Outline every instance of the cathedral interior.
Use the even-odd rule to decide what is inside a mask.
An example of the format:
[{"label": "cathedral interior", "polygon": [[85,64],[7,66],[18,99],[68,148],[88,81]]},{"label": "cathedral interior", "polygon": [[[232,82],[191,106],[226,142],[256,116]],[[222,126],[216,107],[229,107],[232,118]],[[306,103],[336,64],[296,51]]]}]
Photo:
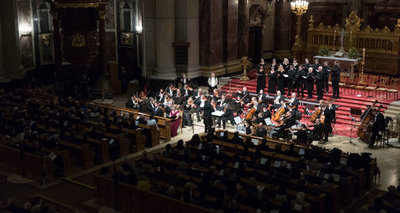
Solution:
[{"label": "cathedral interior", "polygon": [[[400,85],[400,1],[396,0],[0,0],[0,212],[24,213],[121,212],[194,212],[198,213],[217,212],[400,212],[400,145],[386,146],[389,142],[400,138],[400,102],[398,96]],[[265,70],[269,73],[275,61],[285,64],[284,59],[295,60],[300,64],[314,64],[314,59],[325,60],[330,67],[338,60],[342,62],[339,89],[342,95],[333,93],[332,100],[339,108],[336,128],[326,144],[290,145],[291,141],[264,138],[269,145],[267,149],[235,145],[215,138],[201,148],[201,141],[208,141],[207,124],[193,114],[188,128],[183,128],[181,117],[179,130],[174,130],[174,118],[158,116],[156,129],[145,123],[140,130],[120,127],[116,120],[140,117],[152,120],[160,102],[148,112],[129,108],[126,99],[150,96],[162,100],[158,91],[167,89],[178,81],[196,91],[216,88],[229,99],[243,100],[250,97],[241,96],[242,87],[248,87],[251,96],[257,96],[259,86],[256,80],[260,64],[267,63]],[[373,148],[359,138],[363,119],[353,125],[352,108],[365,113],[377,103],[382,114],[390,120],[388,129],[377,133],[378,141],[388,138],[381,148]],[[43,145],[46,136],[37,137],[32,153],[23,149],[24,140],[19,136],[28,129],[64,137],[53,147]],[[231,121],[227,128],[216,130],[234,138],[240,124]],[[339,148],[347,166],[331,166],[331,158]],[[302,97],[299,112],[320,100],[317,90],[318,99],[312,91],[310,100]],[[321,100],[329,101],[334,82],[331,77]],[[117,143],[102,141],[103,137],[91,140],[97,130],[106,138],[116,138]],[[266,91],[268,80],[263,77],[263,92],[272,97],[276,92]],[[99,112],[102,119],[95,121],[96,113],[88,113],[89,123],[84,120],[88,110]],[[211,157],[211,142],[217,144],[218,153]],[[350,167],[353,152],[358,153],[357,163]],[[228,157],[218,158],[220,147]],[[242,139],[259,140],[243,133]],[[79,143],[67,142],[67,138],[79,139]],[[309,115],[298,120],[308,124]],[[187,92],[183,84],[177,91]],[[266,157],[272,166],[266,169]],[[71,120],[80,109],[83,113]],[[201,135],[196,143],[193,135]],[[322,172],[336,171],[330,176]],[[67,117],[69,124],[61,125]],[[130,144],[123,146],[125,138]],[[179,141],[186,142],[184,149]],[[139,140],[144,142],[139,149]],[[122,174],[125,180],[118,179]],[[243,109],[252,109],[246,105]]]}]

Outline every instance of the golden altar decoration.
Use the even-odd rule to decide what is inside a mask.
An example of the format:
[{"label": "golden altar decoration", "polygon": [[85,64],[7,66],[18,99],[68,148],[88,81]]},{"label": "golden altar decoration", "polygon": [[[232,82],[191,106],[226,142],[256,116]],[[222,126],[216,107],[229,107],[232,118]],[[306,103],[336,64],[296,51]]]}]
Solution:
[{"label": "golden altar decoration", "polygon": [[399,67],[400,55],[399,47],[400,39],[400,18],[392,31],[386,26],[381,29],[373,29],[369,26],[367,26],[363,29],[361,29],[361,23],[364,21],[353,11],[345,20],[345,26],[343,27],[338,24],[334,26],[326,26],[321,22],[316,27],[312,16],[310,16],[306,52],[306,57],[311,58],[318,54],[318,50],[321,45],[328,46],[330,50],[335,51],[340,49],[341,43],[339,34],[342,29],[346,32],[343,43],[344,49],[347,50],[352,47],[357,48],[361,53],[364,48],[367,53],[365,61],[365,71],[380,74],[400,75]]}]

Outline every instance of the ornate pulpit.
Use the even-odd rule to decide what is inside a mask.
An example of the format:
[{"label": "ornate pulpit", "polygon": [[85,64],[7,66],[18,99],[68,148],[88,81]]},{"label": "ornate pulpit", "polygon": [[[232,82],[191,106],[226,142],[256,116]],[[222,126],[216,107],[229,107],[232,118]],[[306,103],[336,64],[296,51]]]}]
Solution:
[{"label": "ornate pulpit", "polygon": [[106,63],[104,54],[105,42],[105,25],[104,21],[106,13],[106,5],[109,0],[54,0],[52,3],[52,12],[54,23],[54,39],[56,66],[57,71],[61,71],[62,57],[71,64],[71,70],[74,72],[89,74],[93,78],[95,82],[93,90],[93,95],[98,98],[112,95],[109,79],[109,74],[106,68]]}]

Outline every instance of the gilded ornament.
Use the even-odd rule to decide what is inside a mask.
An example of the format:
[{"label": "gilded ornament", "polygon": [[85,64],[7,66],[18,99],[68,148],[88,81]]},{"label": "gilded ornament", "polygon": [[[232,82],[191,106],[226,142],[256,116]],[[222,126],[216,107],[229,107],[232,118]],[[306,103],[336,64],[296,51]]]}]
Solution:
[{"label": "gilded ornament", "polygon": [[86,41],[85,36],[79,33],[77,33],[71,36],[71,46],[74,47],[82,47],[86,46]]},{"label": "gilded ornament", "polygon": [[364,20],[357,16],[356,11],[352,11],[349,16],[349,17],[345,19],[345,23],[346,21],[345,27],[347,31],[359,32],[360,31],[361,23]]},{"label": "gilded ornament", "polygon": [[47,34],[40,34],[40,37],[43,45],[48,46],[50,43],[51,38],[51,34],[45,33]]}]

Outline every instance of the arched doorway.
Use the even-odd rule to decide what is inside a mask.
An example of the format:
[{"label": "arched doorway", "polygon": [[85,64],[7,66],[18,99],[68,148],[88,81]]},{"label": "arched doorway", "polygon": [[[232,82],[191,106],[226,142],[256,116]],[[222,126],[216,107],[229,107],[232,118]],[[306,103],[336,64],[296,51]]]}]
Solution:
[{"label": "arched doorway", "polygon": [[266,13],[260,5],[252,5],[250,9],[250,20],[249,39],[248,52],[248,56],[251,60],[252,58],[252,63],[255,64],[259,63],[262,56],[262,31],[263,21]]}]

